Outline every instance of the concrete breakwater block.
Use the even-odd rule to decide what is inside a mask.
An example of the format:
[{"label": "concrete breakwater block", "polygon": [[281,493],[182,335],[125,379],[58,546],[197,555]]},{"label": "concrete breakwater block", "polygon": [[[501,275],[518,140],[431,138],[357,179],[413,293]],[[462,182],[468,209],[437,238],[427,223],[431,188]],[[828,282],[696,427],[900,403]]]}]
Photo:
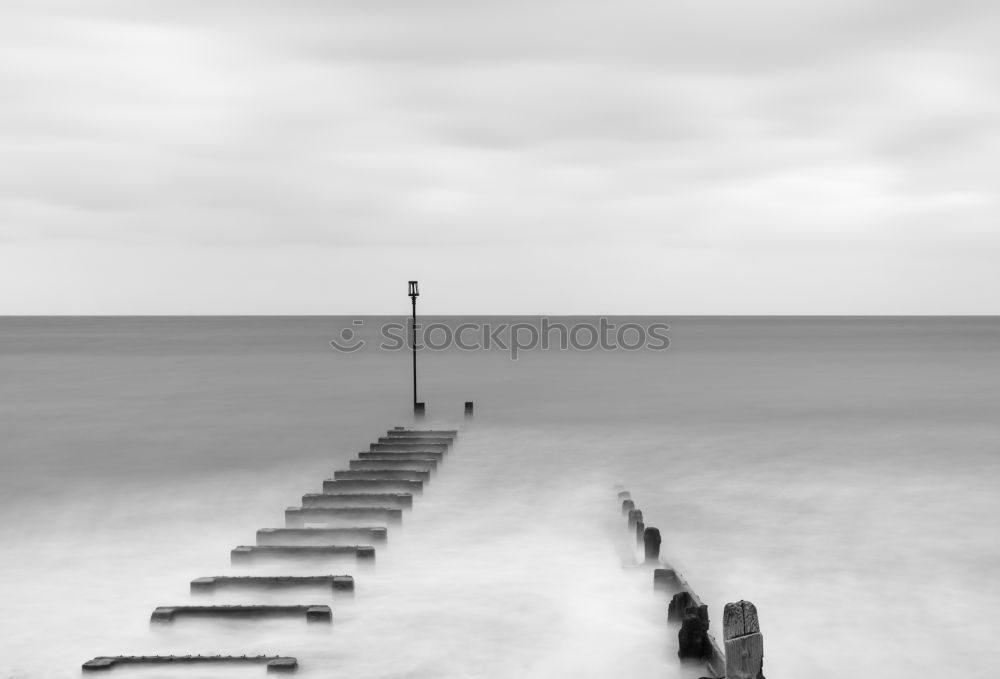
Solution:
[{"label": "concrete breakwater block", "polygon": [[435,471],[437,467],[437,459],[429,458],[412,460],[400,459],[389,456],[381,455],[379,456],[349,461],[350,470],[387,471],[392,470]]},{"label": "concrete breakwater block", "polygon": [[371,471],[369,470],[338,470],[334,472],[334,480],[404,480],[426,482],[430,480],[431,473],[427,471],[399,470]]},{"label": "concrete breakwater block", "polygon": [[340,492],[327,494],[306,494],[302,496],[302,507],[362,507],[379,506],[406,509],[413,508],[413,495],[408,493],[354,493],[348,494]]},{"label": "concrete breakwater block", "polygon": [[382,460],[387,458],[410,461],[419,460],[433,460],[439,462],[443,460],[444,454],[439,452],[430,451],[418,452],[409,451],[381,452],[362,451],[357,454],[358,459]]},{"label": "concrete breakwater block", "polygon": [[387,435],[391,437],[444,437],[453,439],[457,438],[458,430],[422,430],[399,428],[395,428],[387,431]]},{"label": "concrete breakwater block", "polygon": [[395,436],[396,437],[389,436],[385,437],[380,437],[376,443],[383,445],[394,445],[402,443],[411,444],[423,444],[442,445],[447,448],[452,445],[452,438],[443,438],[423,437],[407,439],[403,437]]},{"label": "concrete breakwater block", "polygon": [[304,616],[307,622],[321,622],[330,623],[332,619],[332,609],[326,605],[250,605],[208,606],[187,605],[183,606],[173,606],[157,607],[151,617],[151,623],[173,623],[179,616],[241,618],[275,618]]},{"label": "concrete breakwater block", "polygon": [[402,509],[387,507],[356,507],[336,508],[314,507],[290,507],[285,510],[286,528],[301,528],[306,523],[323,523],[333,521],[347,521],[368,520],[381,522],[390,525],[398,525],[402,523]]},{"label": "concrete breakwater block", "polygon": [[337,493],[345,493],[349,494],[360,491],[383,492],[404,492],[416,495],[422,493],[423,481],[410,478],[397,479],[393,478],[383,478],[367,476],[346,479],[340,478],[323,480],[323,492],[328,494]]},{"label": "concrete breakwater block", "polygon": [[365,545],[328,545],[314,546],[292,545],[259,545],[257,546],[238,546],[231,551],[231,564],[236,565],[251,563],[257,560],[288,558],[328,559],[342,557],[353,557],[358,561],[372,562],[375,557],[375,547]]},{"label": "concrete breakwater block", "polygon": [[199,664],[264,664],[268,672],[282,672],[293,671],[298,668],[297,658],[285,656],[245,656],[217,655],[213,656],[193,655],[178,656],[174,655],[158,655],[156,656],[109,656],[97,657],[84,663],[81,668],[85,671],[99,671],[108,670],[121,665],[176,665]]},{"label": "concrete breakwater block", "polygon": [[209,593],[222,589],[266,589],[323,588],[331,590],[338,594],[349,594],[354,592],[354,577],[347,575],[323,575],[319,576],[217,576],[201,577],[191,581],[190,588],[192,594]]},{"label": "concrete breakwater block", "polygon": [[370,444],[369,449],[370,452],[433,452],[446,453],[448,446],[444,444],[436,444],[420,442],[401,442],[388,444],[374,443]]},{"label": "concrete breakwater block", "polygon": [[258,530],[256,536],[258,545],[287,545],[318,546],[338,544],[343,544],[352,541],[357,544],[372,545],[381,545],[387,543],[387,529],[383,527],[345,527],[341,528],[268,528]]}]

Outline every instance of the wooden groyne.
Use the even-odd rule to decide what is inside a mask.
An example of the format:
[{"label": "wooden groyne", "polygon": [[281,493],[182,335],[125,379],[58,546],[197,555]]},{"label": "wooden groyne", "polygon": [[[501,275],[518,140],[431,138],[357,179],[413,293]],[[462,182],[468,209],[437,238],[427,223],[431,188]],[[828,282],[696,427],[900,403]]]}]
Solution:
[{"label": "wooden groyne", "polygon": [[[334,471],[334,478],[323,481],[321,493],[306,493],[300,506],[285,509],[285,528],[259,528],[256,545],[240,545],[230,551],[233,565],[251,565],[261,561],[292,561],[305,564],[345,558],[373,566],[377,547],[387,545],[388,527],[401,525],[403,511],[409,511],[457,438],[457,430],[417,430],[393,427],[350,462],[350,469]],[[152,625],[170,624],[185,617],[239,619],[300,618],[310,623],[332,623],[332,607],[320,602],[289,605],[205,605],[183,604],[156,607],[149,618]],[[196,578],[190,582],[190,592],[201,598],[222,590],[312,590],[330,595],[354,595],[355,577],[347,575],[318,574],[299,576],[239,576],[221,575]],[[83,671],[99,671],[125,665],[187,665],[241,663],[264,664],[268,672],[295,671],[299,661],[291,656],[175,655],[98,656],[82,664]]]},{"label": "wooden groyne", "polygon": [[658,528],[645,526],[641,510],[637,509],[631,493],[616,485],[618,500],[622,514],[627,517],[628,542],[633,549],[643,548],[642,566],[652,569],[653,592],[665,596],[667,622],[677,629],[676,651],[681,662],[702,663],[712,679],[763,679],[763,645],[756,608],[748,601],[728,603],[722,608],[724,651],[709,632],[710,622],[708,607],[685,579],[660,556],[662,539]]}]

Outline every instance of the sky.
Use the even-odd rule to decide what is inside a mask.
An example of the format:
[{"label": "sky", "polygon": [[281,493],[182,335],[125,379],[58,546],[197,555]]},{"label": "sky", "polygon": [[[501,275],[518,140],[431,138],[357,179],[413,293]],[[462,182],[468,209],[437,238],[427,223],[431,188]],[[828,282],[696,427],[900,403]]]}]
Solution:
[{"label": "sky", "polygon": [[1000,306],[1000,4],[992,0],[616,0],[511,0],[489,3],[452,0],[4,0],[0,6],[0,314],[388,314],[407,313],[406,280],[420,279],[422,312],[432,314],[999,314]]}]

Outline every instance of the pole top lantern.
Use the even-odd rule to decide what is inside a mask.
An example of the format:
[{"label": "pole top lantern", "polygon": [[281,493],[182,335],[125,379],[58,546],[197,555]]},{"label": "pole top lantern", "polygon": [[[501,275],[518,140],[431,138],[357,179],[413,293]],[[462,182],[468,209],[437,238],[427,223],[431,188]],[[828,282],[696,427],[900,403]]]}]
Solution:
[{"label": "pole top lantern", "polygon": [[418,285],[418,281],[409,281],[408,285],[409,289],[408,295],[412,297],[419,296]]}]

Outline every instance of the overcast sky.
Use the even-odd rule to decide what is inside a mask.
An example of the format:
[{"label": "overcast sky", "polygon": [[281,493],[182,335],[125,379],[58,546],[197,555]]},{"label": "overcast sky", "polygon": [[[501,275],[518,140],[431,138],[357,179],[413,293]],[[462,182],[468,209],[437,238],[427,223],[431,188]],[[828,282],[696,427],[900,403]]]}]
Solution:
[{"label": "overcast sky", "polygon": [[858,314],[1000,313],[1000,4],[993,0],[502,0],[268,0],[4,0],[0,6],[0,314],[301,314],[406,313],[406,279],[421,280],[421,309],[429,313]]}]

